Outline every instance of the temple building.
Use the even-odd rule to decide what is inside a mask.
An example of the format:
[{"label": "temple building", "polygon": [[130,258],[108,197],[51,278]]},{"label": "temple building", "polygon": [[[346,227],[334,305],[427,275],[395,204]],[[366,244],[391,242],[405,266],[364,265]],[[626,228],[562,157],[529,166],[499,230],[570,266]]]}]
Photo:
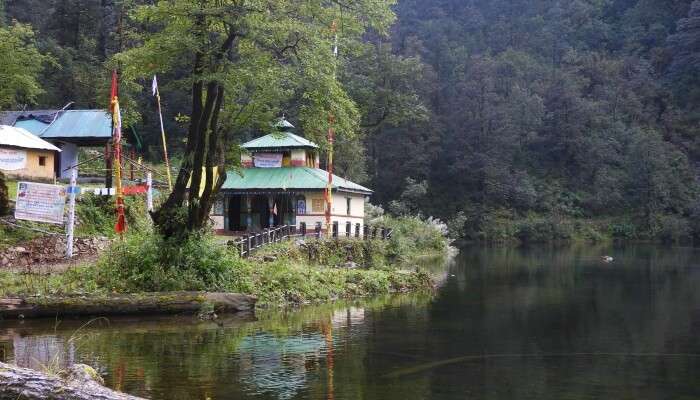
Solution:
[{"label": "temple building", "polygon": [[[274,132],[241,145],[244,153],[241,157],[242,171],[228,171],[226,180],[221,190],[221,200],[214,208],[212,216],[218,232],[232,234],[238,232],[255,231],[280,225],[295,225],[298,229],[303,222],[309,231],[320,225],[325,230],[325,204],[324,195],[328,180],[328,172],[319,168],[319,147],[314,143],[291,132],[294,127],[287,121],[283,119],[275,125]],[[349,227],[353,232],[363,229],[365,200],[373,193],[370,189],[334,175],[332,181],[332,204],[331,221],[338,224],[338,232],[343,235]]]}]

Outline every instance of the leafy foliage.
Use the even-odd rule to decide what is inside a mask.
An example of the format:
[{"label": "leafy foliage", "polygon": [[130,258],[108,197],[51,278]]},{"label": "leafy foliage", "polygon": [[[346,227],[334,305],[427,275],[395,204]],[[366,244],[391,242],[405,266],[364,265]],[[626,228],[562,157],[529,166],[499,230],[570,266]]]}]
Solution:
[{"label": "leafy foliage", "polygon": [[[7,3],[4,33],[22,37],[20,53],[30,54],[33,47],[59,61],[31,72],[45,92],[32,92],[26,80],[12,105],[35,101],[38,106],[55,107],[74,100],[79,107],[105,106],[108,67],[119,66],[123,70],[125,119],[143,133],[147,156],[160,158],[158,124],[148,86],[152,73],[159,73],[166,127],[174,154],[185,154],[191,112],[194,54],[201,51],[209,65],[228,32],[240,31],[220,65],[202,71],[201,80],[219,82],[226,93],[218,125],[225,133],[227,165],[237,162],[235,143],[266,133],[271,118],[283,112],[306,136],[324,146],[329,114],[334,114],[337,133],[336,172],[375,189],[373,201],[398,215],[419,212],[449,221],[454,236],[475,239],[510,237],[536,220],[605,221],[598,233],[661,239],[662,226],[683,226],[669,221],[686,221],[693,237],[698,238],[698,166],[700,162],[700,83],[698,71],[700,0],[608,0],[604,1],[508,0],[483,1],[353,0],[349,2],[295,1],[211,1],[17,0]],[[331,50],[335,37],[330,27],[335,19],[338,29],[340,56],[334,61]],[[205,35],[193,28],[203,15]],[[18,93],[0,83],[0,90]],[[0,54],[10,51],[0,43]]]},{"label": "leafy foliage", "polygon": [[43,91],[38,79],[39,74],[47,63],[53,59],[39,52],[36,45],[34,33],[30,26],[18,23],[14,23],[6,28],[0,24],[0,53],[3,57],[3,61],[0,65],[0,110],[26,105],[31,105],[37,103],[37,98]]}]

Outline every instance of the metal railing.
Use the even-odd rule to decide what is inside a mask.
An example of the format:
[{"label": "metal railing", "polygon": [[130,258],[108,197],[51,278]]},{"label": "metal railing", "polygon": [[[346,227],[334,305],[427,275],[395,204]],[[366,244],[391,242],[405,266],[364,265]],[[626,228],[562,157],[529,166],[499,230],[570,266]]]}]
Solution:
[{"label": "metal railing", "polygon": [[[306,224],[302,222],[298,230],[295,225],[285,225],[273,228],[267,228],[260,232],[247,234],[237,239],[229,241],[228,245],[237,249],[241,257],[249,257],[255,250],[296,237],[301,238],[310,237],[319,239],[323,236],[320,223],[316,225],[313,231],[307,230]],[[366,225],[361,231],[360,224],[356,224],[353,231],[351,224],[347,222],[344,237],[349,238],[368,240],[376,239],[387,240],[391,238],[393,233],[392,229],[384,227],[374,227]],[[332,226],[332,238],[336,239],[343,236],[338,229],[338,223],[334,222]]]}]

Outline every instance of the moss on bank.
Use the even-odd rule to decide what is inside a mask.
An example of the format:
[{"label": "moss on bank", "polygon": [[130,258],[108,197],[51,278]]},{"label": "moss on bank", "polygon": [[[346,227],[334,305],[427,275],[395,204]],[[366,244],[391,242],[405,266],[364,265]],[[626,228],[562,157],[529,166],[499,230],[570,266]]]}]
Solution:
[{"label": "moss on bank", "polygon": [[184,241],[170,241],[151,233],[133,232],[124,241],[115,243],[96,264],[73,269],[60,275],[41,276],[24,274],[2,273],[0,279],[4,283],[0,289],[0,296],[13,294],[128,293],[187,290],[222,291],[256,295],[262,304],[298,304],[429,289],[433,287],[435,276],[412,262],[418,255],[446,253],[447,241],[439,230],[429,234],[431,227],[418,229],[418,219],[391,220],[396,232],[390,241],[377,240],[363,241],[348,239],[290,241],[261,250],[249,259],[243,259],[216,238],[206,235],[196,235]]}]

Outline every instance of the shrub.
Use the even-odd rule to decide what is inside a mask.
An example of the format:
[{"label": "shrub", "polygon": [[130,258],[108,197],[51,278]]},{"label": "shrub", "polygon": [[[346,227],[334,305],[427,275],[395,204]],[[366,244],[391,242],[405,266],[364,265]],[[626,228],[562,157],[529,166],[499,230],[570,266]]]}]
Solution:
[{"label": "shrub", "polygon": [[608,228],[611,236],[617,239],[633,239],[637,237],[636,227],[634,224],[627,222],[622,222],[618,223],[611,223]]},{"label": "shrub", "polygon": [[387,256],[390,260],[398,262],[403,262],[418,255],[445,251],[449,243],[447,239],[448,230],[446,225],[437,219],[429,218],[424,220],[419,217],[402,217],[398,218],[384,218],[382,223],[394,231],[387,245]]},{"label": "shrub", "polygon": [[464,212],[460,211],[447,222],[448,231],[450,239],[459,240],[465,238],[465,226],[468,219]]},{"label": "shrub", "polygon": [[204,234],[194,234],[183,240],[165,239],[154,232],[127,234],[125,241],[115,243],[101,259],[97,265],[96,280],[102,286],[121,292],[192,290],[207,290],[211,291],[236,289],[249,293],[252,289],[250,282],[245,277],[245,264],[232,252],[221,244],[215,242],[214,238]]},{"label": "shrub", "polygon": [[[97,196],[89,193],[82,195],[76,205],[76,212],[79,223],[76,229],[77,234],[83,236],[114,236],[114,231],[115,215],[116,211],[114,198],[107,196]],[[125,197],[125,213],[129,230],[143,231],[150,226],[150,217],[147,216],[144,199],[136,197]]]},{"label": "shrub", "polygon": [[539,243],[557,240],[567,240],[572,238],[572,227],[568,224],[554,217],[530,217],[517,223],[516,227],[515,236],[524,243]]}]

